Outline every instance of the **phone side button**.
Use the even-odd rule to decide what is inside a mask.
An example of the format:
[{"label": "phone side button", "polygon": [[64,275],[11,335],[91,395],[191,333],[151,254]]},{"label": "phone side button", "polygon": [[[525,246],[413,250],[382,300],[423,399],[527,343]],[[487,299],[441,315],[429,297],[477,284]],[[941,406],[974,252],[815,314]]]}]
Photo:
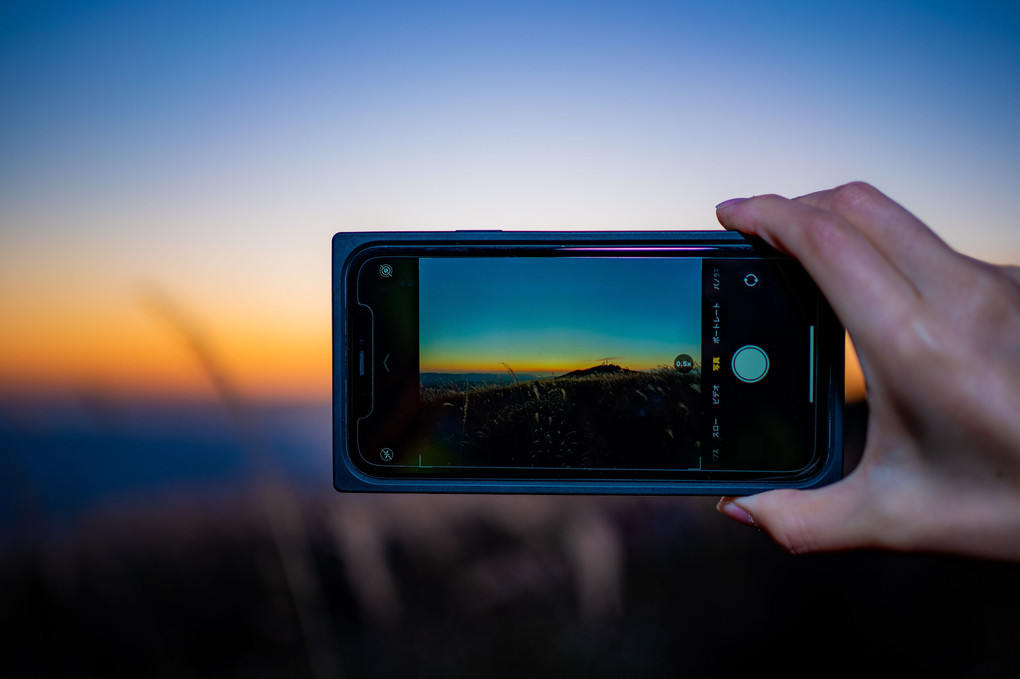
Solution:
[{"label": "phone side button", "polygon": [[457,233],[502,233],[502,229],[458,229],[454,231]]}]

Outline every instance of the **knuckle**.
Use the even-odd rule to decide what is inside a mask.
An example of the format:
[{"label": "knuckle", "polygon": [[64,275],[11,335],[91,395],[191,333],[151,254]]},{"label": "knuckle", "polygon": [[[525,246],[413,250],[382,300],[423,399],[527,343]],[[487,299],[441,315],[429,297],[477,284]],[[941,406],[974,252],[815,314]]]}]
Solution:
[{"label": "knuckle", "polygon": [[838,187],[834,190],[833,197],[835,204],[839,207],[851,210],[855,210],[861,207],[874,203],[881,195],[876,188],[866,182],[858,181],[854,181]]},{"label": "knuckle", "polygon": [[985,339],[994,341],[1020,333],[1020,283],[996,267],[975,261],[969,275],[957,288],[955,301],[949,308],[951,327],[971,329],[967,336],[976,340]]},{"label": "knuckle", "polygon": [[945,294],[932,297],[910,309],[908,313],[895,319],[885,330],[888,351],[906,364],[921,367],[935,363],[944,364],[947,356],[964,363],[974,361],[978,366],[991,348],[1020,335],[1020,284],[994,267],[979,264],[956,278],[954,287]]},{"label": "knuckle", "polygon": [[983,308],[991,306],[998,315],[1007,308],[1015,308],[1020,306],[1020,283],[1005,271],[993,266],[981,263],[980,270],[976,277],[975,295],[981,303]]},{"label": "knuckle", "polygon": [[1014,284],[1020,285],[1020,266],[1012,265],[1005,265],[999,268],[1003,275],[1008,277]]}]

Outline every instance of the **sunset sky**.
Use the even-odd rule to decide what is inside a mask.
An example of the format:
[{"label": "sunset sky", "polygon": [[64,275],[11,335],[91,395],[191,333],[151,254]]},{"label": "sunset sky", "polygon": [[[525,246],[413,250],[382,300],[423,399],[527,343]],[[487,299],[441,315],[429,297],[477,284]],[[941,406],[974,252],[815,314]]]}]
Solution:
[{"label": "sunset sky", "polygon": [[1014,2],[565,2],[463,3],[434,2],[6,2],[0,17],[0,390],[209,394],[211,385],[158,300],[171,300],[246,392],[263,398],[328,397],[330,384],[330,237],[340,230],[496,228],[511,229],[716,229],[713,206],[726,198],[769,192],[796,195],[857,179],[867,179],[914,211],[958,249],[999,262],[1020,262],[1020,6]]},{"label": "sunset sky", "polygon": [[420,335],[420,372],[504,372],[504,363],[518,372],[562,374],[609,361],[635,371],[671,365],[678,354],[685,353],[700,361],[701,317],[701,261],[658,258],[524,258],[503,259],[455,258],[424,258],[419,261]]}]

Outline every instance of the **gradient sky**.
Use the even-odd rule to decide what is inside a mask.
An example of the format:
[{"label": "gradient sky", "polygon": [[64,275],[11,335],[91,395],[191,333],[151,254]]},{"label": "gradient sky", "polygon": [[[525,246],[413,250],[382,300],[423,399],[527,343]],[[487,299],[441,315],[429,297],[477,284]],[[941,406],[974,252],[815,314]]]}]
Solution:
[{"label": "gradient sky", "polygon": [[246,391],[265,396],[329,394],[329,237],[338,230],[491,228],[522,229],[716,228],[712,206],[727,198],[767,192],[795,195],[856,179],[869,180],[910,208],[954,245],[970,254],[1003,262],[1020,262],[1020,5],[1014,2],[575,2],[455,3],[433,2],[4,2],[0,18],[0,387],[205,393],[209,383],[171,327],[145,304],[146,290],[157,289],[188,312]]},{"label": "gradient sky", "polygon": [[559,374],[608,361],[630,369],[644,370],[671,365],[678,354],[687,353],[700,362],[701,261],[649,258],[518,258],[509,259],[451,258],[426,258],[419,260],[419,360],[421,372],[504,372],[503,362],[518,372],[551,372]]}]

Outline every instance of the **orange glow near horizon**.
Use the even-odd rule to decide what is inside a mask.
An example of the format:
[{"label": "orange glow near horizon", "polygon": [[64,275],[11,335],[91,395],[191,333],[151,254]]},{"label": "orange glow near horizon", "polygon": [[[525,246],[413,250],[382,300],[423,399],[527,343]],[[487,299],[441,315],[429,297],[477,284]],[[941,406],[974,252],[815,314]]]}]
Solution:
[{"label": "orange glow near horizon", "polygon": [[[39,392],[101,390],[132,396],[213,397],[217,392],[211,376],[180,332],[163,320],[142,312],[118,315],[90,313],[86,322],[72,314],[25,326],[20,324],[0,336],[0,385],[8,392]],[[243,396],[267,399],[329,399],[331,391],[331,338],[327,322],[302,328],[268,327],[249,320],[229,319],[208,330],[206,341],[216,367]],[[865,399],[864,377],[849,335],[845,343],[845,393],[848,402]],[[538,364],[509,364],[519,374],[559,374],[592,366],[599,361],[578,364],[554,361]],[[504,364],[464,363],[436,368],[421,366],[427,372],[506,372]],[[650,369],[619,361],[611,361],[632,369]]]},{"label": "orange glow near horizon", "polygon": [[864,376],[855,350],[848,333],[845,340],[845,397],[847,402],[855,402],[865,400],[866,394]]},{"label": "orange glow near horizon", "polygon": [[653,369],[657,367],[669,367],[664,364],[658,364],[650,365],[628,362],[624,360],[612,359],[607,360],[597,359],[586,361],[579,361],[575,359],[564,360],[552,359],[540,362],[495,362],[479,363],[470,358],[463,361],[448,362],[442,365],[420,365],[420,371],[426,373],[507,373],[507,366],[516,373],[525,374],[538,374],[561,375],[567,372],[588,368],[604,363],[613,363],[627,369],[644,371]]},{"label": "orange glow near horizon", "polygon": [[[9,392],[105,391],[131,396],[209,397],[217,393],[211,374],[182,333],[166,321],[140,310],[117,313],[92,308],[86,313],[53,314],[17,324],[0,335],[0,387]],[[246,396],[270,399],[329,399],[331,386],[331,345],[328,321],[298,328],[270,326],[251,319],[225,319],[209,328],[203,328],[202,341],[213,364],[235,390]]]}]

